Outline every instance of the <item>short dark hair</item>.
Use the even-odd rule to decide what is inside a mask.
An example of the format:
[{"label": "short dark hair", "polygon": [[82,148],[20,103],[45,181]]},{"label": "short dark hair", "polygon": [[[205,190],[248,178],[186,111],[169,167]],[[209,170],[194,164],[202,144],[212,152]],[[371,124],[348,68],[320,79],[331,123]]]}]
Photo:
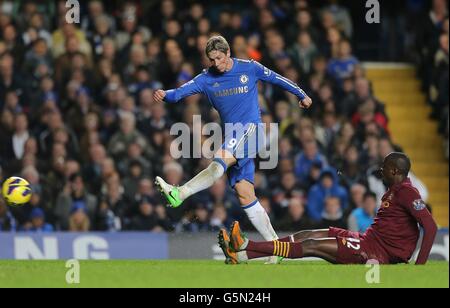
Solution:
[{"label": "short dark hair", "polygon": [[399,152],[392,152],[386,157],[388,161],[392,161],[395,166],[400,172],[401,175],[406,176],[407,176],[409,172],[411,167],[411,163],[409,158],[405,153]]},{"label": "short dark hair", "polygon": [[82,173],[75,173],[69,176],[69,182],[74,182],[76,179],[81,178],[84,183],[84,180],[81,174]]},{"label": "short dark hair", "polygon": [[371,191],[368,191],[364,194],[363,199],[364,200],[366,200],[368,198],[372,198],[376,200],[377,198],[376,194],[375,193]]},{"label": "short dark hair", "polygon": [[[32,45],[34,48],[37,44],[41,43],[45,43],[48,48],[48,46],[47,42],[44,38],[38,37],[33,43],[32,41]],[[38,12],[37,14],[39,14]],[[34,15],[36,15],[35,13]]]},{"label": "short dark hair", "polygon": [[230,49],[229,43],[227,41],[223,36],[217,35],[219,36],[213,36],[208,40],[206,45],[205,52],[207,56],[212,51],[216,50],[222,52],[226,54]]},{"label": "short dark hair", "polygon": [[322,172],[319,179],[320,179],[320,181],[324,180],[322,179],[327,177],[330,178],[334,181],[334,175],[332,171],[330,170],[326,170]]},{"label": "short dark hair", "polygon": [[139,160],[135,159],[134,159],[130,161],[129,165],[129,169],[133,168],[134,167],[138,167],[143,168],[142,164]]}]

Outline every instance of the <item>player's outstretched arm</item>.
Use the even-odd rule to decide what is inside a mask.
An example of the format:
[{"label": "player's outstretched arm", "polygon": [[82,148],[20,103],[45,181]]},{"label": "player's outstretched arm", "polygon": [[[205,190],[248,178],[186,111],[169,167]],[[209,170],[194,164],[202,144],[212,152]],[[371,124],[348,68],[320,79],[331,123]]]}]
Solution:
[{"label": "player's outstretched arm", "polygon": [[296,84],[292,81],[287,78],[282,76],[259,63],[255,61],[253,63],[256,77],[260,80],[276,85],[293,94],[297,96],[299,100],[299,104],[300,108],[304,108],[305,109],[309,108],[312,104],[312,99]]},{"label": "player's outstretched arm", "polygon": [[203,76],[200,74],[193,79],[187,82],[178,88],[175,89],[165,90],[160,89],[155,91],[153,97],[156,102],[161,102],[163,101],[169,103],[175,103],[181,100],[186,97],[196,94],[203,93],[202,85],[203,83]]}]

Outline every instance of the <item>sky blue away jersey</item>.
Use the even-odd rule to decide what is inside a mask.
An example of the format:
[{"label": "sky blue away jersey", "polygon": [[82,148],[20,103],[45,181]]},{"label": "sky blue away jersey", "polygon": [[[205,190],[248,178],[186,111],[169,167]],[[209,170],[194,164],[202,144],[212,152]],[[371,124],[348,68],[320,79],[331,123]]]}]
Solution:
[{"label": "sky blue away jersey", "polygon": [[188,96],[201,93],[207,96],[208,100],[219,113],[223,123],[240,123],[244,124],[261,122],[260,111],[258,101],[258,80],[264,81],[278,86],[295,95],[301,100],[306,97],[305,92],[297,85],[286,78],[281,76],[257,62],[252,60],[242,60],[233,58],[233,66],[230,71],[223,73],[217,73],[207,69],[190,81],[178,88],[166,91],[165,102],[174,103]]}]

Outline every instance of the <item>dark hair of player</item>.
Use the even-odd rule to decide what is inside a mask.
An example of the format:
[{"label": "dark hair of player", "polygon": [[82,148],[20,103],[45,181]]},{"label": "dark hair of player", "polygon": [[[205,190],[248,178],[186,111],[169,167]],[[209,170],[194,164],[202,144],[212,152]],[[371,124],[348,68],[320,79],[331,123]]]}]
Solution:
[{"label": "dark hair of player", "polygon": [[401,175],[406,176],[407,176],[409,172],[411,167],[411,163],[409,157],[405,154],[401,152],[391,152],[387,157],[387,161],[392,161],[393,165],[394,166],[399,170]]}]

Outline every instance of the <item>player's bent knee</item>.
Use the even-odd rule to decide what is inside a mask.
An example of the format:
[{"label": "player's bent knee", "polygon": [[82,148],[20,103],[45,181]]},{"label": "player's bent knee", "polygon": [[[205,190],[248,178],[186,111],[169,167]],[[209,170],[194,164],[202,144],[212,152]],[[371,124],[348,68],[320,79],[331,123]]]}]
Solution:
[{"label": "player's bent knee", "polygon": [[247,187],[244,185],[236,184],[235,189],[236,193],[241,205],[245,206],[256,200],[256,195],[255,197],[254,189],[251,187]]},{"label": "player's bent knee", "polygon": [[245,207],[252,203],[255,200],[251,201],[249,201],[253,199],[249,198],[239,198],[239,201],[241,205],[241,207]]},{"label": "player's bent knee", "polygon": [[215,156],[216,158],[220,159],[228,166],[234,165],[236,163],[236,159],[233,155],[233,154],[225,150],[221,150],[217,152]]},{"label": "player's bent knee", "polygon": [[256,196],[253,194],[246,194],[242,195],[238,193],[238,198],[242,206],[246,206],[255,201],[256,200]]},{"label": "player's bent knee", "polygon": [[209,170],[212,176],[216,179],[220,178],[224,173],[225,172],[224,167],[219,162],[213,161],[208,167]]}]

